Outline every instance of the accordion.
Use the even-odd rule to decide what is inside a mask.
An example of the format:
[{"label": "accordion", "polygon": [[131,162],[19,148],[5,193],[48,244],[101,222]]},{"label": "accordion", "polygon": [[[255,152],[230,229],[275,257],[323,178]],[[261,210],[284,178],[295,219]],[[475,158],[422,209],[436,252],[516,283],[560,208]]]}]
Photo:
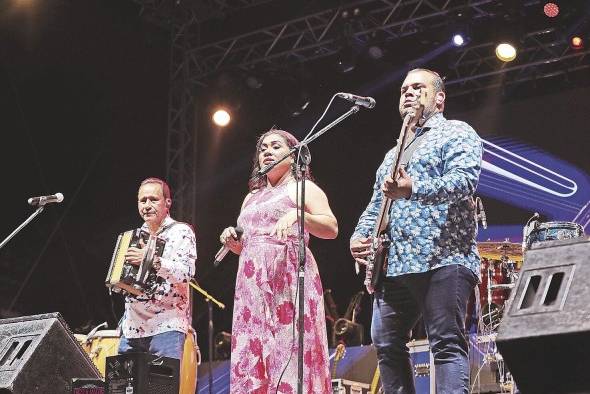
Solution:
[{"label": "accordion", "polygon": [[[150,295],[154,293],[160,281],[152,267],[156,257],[161,257],[165,246],[165,241],[159,237],[151,236],[146,232],[140,229],[126,231],[118,236],[118,237],[105,283],[110,290],[115,292],[137,296]],[[140,265],[132,265],[126,261],[125,256],[129,248],[133,247],[140,248],[142,241],[144,245],[143,248],[147,249],[145,256]]]}]

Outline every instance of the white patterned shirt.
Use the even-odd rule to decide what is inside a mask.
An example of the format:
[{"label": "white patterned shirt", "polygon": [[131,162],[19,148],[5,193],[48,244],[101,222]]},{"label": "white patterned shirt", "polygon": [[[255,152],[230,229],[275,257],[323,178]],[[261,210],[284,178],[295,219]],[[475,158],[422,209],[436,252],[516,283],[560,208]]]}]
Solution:
[{"label": "white patterned shirt", "polygon": [[[125,304],[125,312],[122,324],[123,335],[127,338],[134,338],[151,336],[169,331],[176,331],[187,332],[191,322],[190,309],[189,282],[195,272],[195,261],[197,256],[195,235],[191,225],[175,221],[168,216],[164,220],[157,235],[166,242],[160,261],[161,266],[156,275],[162,279],[151,298],[127,296]],[[142,229],[148,232],[148,226],[144,223]]]},{"label": "white patterned shirt", "polygon": [[[476,241],[475,209],[472,198],[478,182],[482,158],[482,142],[478,135],[467,123],[455,120],[448,120],[440,112],[427,120],[423,127],[416,130],[416,136],[424,134],[405,169],[413,181],[412,192],[409,199],[398,199],[392,203],[387,231],[392,243],[389,250],[387,272],[388,277],[411,273],[418,273],[453,264],[464,265],[480,277],[480,261]],[[351,239],[371,236],[383,198],[381,188],[393,165],[394,153],[393,149],[387,153],[383,162],[377,171],[372,198],[359,220]]]}]

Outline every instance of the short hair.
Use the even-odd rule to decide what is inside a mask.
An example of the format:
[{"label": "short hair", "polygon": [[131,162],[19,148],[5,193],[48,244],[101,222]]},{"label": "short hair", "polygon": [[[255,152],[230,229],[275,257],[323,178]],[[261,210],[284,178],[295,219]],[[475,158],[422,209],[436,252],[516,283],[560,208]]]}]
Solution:
[{"label": "short hair", "polygon": [[159,178],[153,177],[149,177],[145,179],[140,183],[140,188],[144,185],[146,184],[155,183],[160,185],[162,189],[163,195],[165,199],[172,199],[169,185],[163,180]]},{"label": "short hair", "polygon": [[433,85],[435,92],[436,93],[443,91],[441,92],[446,92],[443,78],[440,75],[440,74],[435,71],[429,69],[423,68],[414,68],[407,73],[407,75],[413,72],[425,72],[429,73],[432,77]]}]

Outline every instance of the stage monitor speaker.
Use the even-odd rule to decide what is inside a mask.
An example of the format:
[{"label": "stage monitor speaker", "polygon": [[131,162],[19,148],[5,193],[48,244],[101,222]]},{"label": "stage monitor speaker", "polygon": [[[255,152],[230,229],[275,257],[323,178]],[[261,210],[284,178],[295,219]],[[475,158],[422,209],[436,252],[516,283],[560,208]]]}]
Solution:
[{"label": "stage monitor speaker", "polygon": [[501,321],[497,338],[497,346],[515,380],[520,391],[525,394],[590,393],[590,307],[590,242],[582,238],[563,241],[553,241],[541,244],[526,252],[520,276],[508,302],[508,310]]},{"label": "stage monitor speaker", "polygon": [[106,362],[106,374],[105,385],[107,394],[178,394],[179,390],[179,381],[180,361],[176,359],[154,355],[147,353],[126,353],[115,356],[107,357]]},{"label": "stage monitor speaker", "polygon": [[32,393],[55,394],[70,393],[72,378],[101,378],[100,374],[86,354],[77,342],[59,313],[52,313],[0,320],[0,393]]}]

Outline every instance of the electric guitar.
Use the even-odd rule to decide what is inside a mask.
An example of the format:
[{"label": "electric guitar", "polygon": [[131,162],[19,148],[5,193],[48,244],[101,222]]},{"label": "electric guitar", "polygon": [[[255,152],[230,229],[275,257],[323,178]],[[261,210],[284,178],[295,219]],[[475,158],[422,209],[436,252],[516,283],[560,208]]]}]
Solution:
[{"label": "electric guitar", "polygon": [[[384,195],[383,196],[380,211],[375,224],[372,234],[372,240],[367,258],[367,263],[364,283],[369,293],[373,294],[378,285],[385,267],[391,241],[387,233],[387,229],[389,221],[389,212],[393,201]],[[399,137],[397,141],[395,156],[395,160],[390,172],[391,178],[396,180],[401,163],[401,158],[403,153],[406,148],[409,130],[415,127],[422,116],[426,100],[426,93],[424,90],[417,99],[418,106],[411,109],[404,118]]]}]

